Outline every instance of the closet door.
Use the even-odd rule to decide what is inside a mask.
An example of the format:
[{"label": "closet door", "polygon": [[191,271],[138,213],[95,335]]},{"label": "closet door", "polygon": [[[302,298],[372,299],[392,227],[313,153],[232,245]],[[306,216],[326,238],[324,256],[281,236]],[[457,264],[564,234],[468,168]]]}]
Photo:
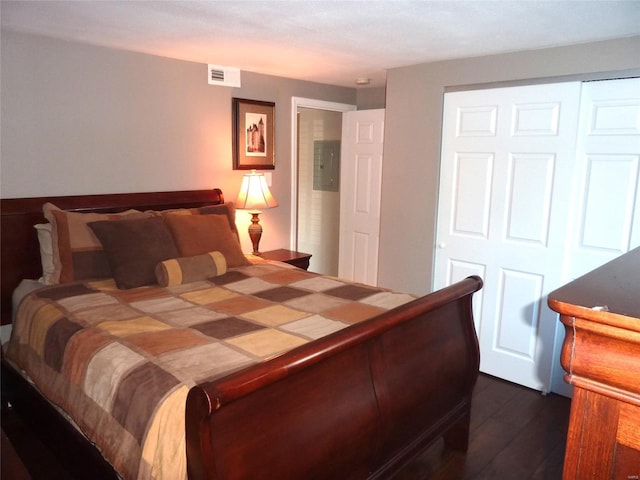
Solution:
[{"label": "closet door", "polygon": [[640,78],[626,79],[583,83],[582,92],[580,127],[577,144],[577,153],[579,168],[576,178],[576,204],[573,219],[576,224],[570,244],[570,256],[568,280],[572,280],[625,253],[640,244]]},{"label": "closet door", "polygon": [[[571,226],[567,244],[565,282],[569,282],[640,245],[640,78],[587,82],[582,85],[580,124],[577,140],[577,162],[578,167],[573,186],[574,191],[572,213],[567,223]],[[571,390],[563,380],[564,374],[559,362],[558,349],[553,364],[552,391],[567,395]],[[564,330],[558,322],[558,338],[560,342],[564,337]]]},{"label": "closet door", "polygon": [[471,274],[481,275],[486,285],[475,298],[474,311],[481,352],[481,371],[545,392],[549,391],[557,316],[546,305],[546,295],[562,284],[567,225],[571,206],[571,187],[576,170],[575,144],[580,95],[580,83],[569,83],[447,93],[445,98],[434,280],[434,288],[440,288]]}]

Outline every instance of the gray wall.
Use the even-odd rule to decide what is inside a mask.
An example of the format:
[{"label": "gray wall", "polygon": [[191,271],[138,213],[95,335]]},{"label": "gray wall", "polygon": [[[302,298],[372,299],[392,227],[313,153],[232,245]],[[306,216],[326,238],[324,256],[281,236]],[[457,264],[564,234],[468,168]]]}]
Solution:
[{"label": "gray wall", "polygon": [[[356,88],[346,88],[243,72],[241,88],[211,86],[206,83],[206,65],[40,37],[3,30],[1,38],[1,136],[0,193],[3,198],[33,196],[86,194],[193,189],[222,188],[228,200],[235,200],[244,172],[232,170],[231,120],[231,98],[236,97],[276,102],[276,167],[272,176],[272,190],[281,207],[263,212],[261,219],[265,232],[260,247],[264,251],[288,246],[290,238],[291,178],[291,97],[295,96],[356,105]],[[249,223],[249,215],[239,212],[238,225],[242,232]],[[248,235],[242,235],[244,250],[251,251]]]},{"label": "gray wall", "polygon": [[363,110],[385,108],[386,95],[386,91],[385,87],[359,87],[357,90],[357,102],[358,110]]},{"label": "gray wall", "polygon": [[599,79],[640,75],[640,36],[581,45],[432,63],[390,70],[387,76],[384,161],[383,171],[379,277],[379,285],[418,294],[426,293],[431,290],[435,236],[443,96],[446,89],[477,88],[503,82],[514,84],[585,79]]}]

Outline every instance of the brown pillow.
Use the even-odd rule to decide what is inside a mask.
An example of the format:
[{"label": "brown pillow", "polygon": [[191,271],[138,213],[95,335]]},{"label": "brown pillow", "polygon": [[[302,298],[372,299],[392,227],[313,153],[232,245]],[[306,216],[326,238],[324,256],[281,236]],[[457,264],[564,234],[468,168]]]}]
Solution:
[{"label": "brown pillow", "polygon": [[130,220],[92,222],[88,224],[100,241],[104,248],[112,275],[119,289],[127,289],[156,283],[155,268],[159,262],[178,256],[178,252],[171,233],[161,217]]},{"label": "brown pillow", "polygon": [[227,266],[225,257],[219,252],[210,252],[206,254],[189,257],[174,258],[161,262],[156,265],[155,272],[156,279],[159,285],[164,286],[170,286],[184,284],[222,275],[227,272]]},{"label": "brown pillow", "polygon": [[229,202],[223,204],[206,206],[198,208],[197,210],[200,214],[205,215],[226,215],[229,223],[230,228],[235,237],[238,242],[240,242],[238,233],[235,222],[236,217],[236,213],[235,206],[233,202]]},{"label": "brown pillow", "polygon": [[43,204],[43,214],[53,227],[51,233],[52,241],[53,267],[49,280],[50,284],[64,283],[79,280],[99,278],[107,278],[111,276],[108,263],[101,244],[87,225],[89,222],[150,217],[149,215],[135,210],[129,210],[125,212],[112,214],[84,213],[65,211],[50,203]]},{"label": "brown pillow", "polygon": [[179,209],[173,209],[161,211],[150,211],[156,215],[217,215],[224,215],[227,219],[231,230],[237,241],[240,242],[235,222],[236,214],[235,206],[233,202],[229,202],[223,204],[211,205],[195,208],[185,209],[187,208]]},{"label": "brown pillow", "polygon": [[231,230],[226,216],[220,215],[166,215],[164,218],[171,231],[180,256],[185,257],[199,255],[214,251],[218,251],[223,254],[227,262],[227,266],[231,268],[250,264],[242,252],[239,244]]}]

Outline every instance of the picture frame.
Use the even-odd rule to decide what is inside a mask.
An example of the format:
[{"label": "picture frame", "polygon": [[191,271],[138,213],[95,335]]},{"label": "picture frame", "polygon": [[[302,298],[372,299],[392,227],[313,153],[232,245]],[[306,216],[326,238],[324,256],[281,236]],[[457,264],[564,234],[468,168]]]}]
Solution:
[{"label": "picture frame", "polygon": [[233,170],[264,170],[275,169],[275,102],[270,102],[237,98],[232,98],[233,144]]}]

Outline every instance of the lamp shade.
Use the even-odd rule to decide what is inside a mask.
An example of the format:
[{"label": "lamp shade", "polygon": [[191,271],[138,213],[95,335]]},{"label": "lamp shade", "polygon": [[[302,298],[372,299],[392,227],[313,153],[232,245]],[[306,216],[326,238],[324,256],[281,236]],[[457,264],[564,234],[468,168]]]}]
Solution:
[{"label": "lamp shade", "polygon": [[264,174],[258,173],[254,170],[250,173],[244,175],[241,187],[236,202],[236,208],[248,210],[258,210],[277,207],[278,203],[273,196],[268,188]]}]

